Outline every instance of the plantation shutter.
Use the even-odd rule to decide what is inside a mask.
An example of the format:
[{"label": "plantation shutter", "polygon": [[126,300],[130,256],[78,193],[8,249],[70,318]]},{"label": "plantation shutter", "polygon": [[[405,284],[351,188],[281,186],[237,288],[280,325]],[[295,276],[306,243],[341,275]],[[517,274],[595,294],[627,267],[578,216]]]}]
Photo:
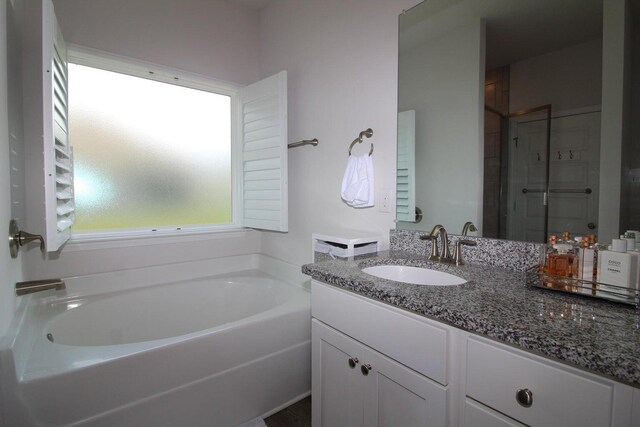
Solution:
[{"label": "plantation shutter", "polygon": [[43,31],[42,35],[43,51],[43,125],[45,196],[45,237],[46,247],[49,252],[57,251],[70,237],[75,215],[73,180],[73,166],[72,149],[69,143],[68,132],[68,83],[66,46],[54,14],[53,6],[50,0],[43,0]]},{"label": "plantation shutter", "polygon": [[242,223],[246,227],[284,232],[288,231],[288,180],[287,157],[287,73],[283,71],[273,76],[243,88],[240,93],[242,126],[241,134],[242,146],[242,174],[241,185]]},{"label": "plantation shutter", "polygon": [[398,221],[402,221],[415,222],[415,113],[414,109],[398,113],[398,134],[397,167],[396,210],[396,217]]}]

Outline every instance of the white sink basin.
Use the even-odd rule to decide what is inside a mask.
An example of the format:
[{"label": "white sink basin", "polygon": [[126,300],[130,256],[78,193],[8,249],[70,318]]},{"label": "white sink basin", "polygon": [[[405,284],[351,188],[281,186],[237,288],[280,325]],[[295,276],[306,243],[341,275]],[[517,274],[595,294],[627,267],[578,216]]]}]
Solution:
[{"label": "white sink basin", "polygon": [[361,269],[364,273],[385,279],[401,282],[419,285],[445,286],[454,285],[459,285],[467,282],[465,279],[448,273],[424,268],[396,265],[382,265]]}]

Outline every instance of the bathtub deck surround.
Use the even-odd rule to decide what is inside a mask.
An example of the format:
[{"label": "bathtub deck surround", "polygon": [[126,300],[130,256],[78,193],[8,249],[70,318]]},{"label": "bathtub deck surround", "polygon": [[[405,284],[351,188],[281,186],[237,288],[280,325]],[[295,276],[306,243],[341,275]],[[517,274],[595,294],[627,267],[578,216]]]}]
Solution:
[{"label": "bathtub deck surround", "polygon": [[15,321],[0,345],[1,377],[4,411],[9,426],[73,426],[129,425],[144,426],[209,425],[213,419],[216,425],[233,426],[257,417],[267,416],[308,395],[310,388],[310,302],[304,276],[293,266],[262,255],[251,255],[169,265],[65,279],[66,291],[46,291],[21,297]]},{"label": "bathtub deck surround", "polygon": [[[469,264],[460,267],[428,261],[423,254],[391,250],[363,260],[327,261],[303,266],[302,271],[314,279],[477,334],[584,369],[609,377],[621,382],[640,388],[640,342],[637,338],[638,314],[636,309],[616,304],[526,287],[524,283],[524,273],[497,267],[487,267]],[[467,283],[456,286],[423,286],[400,283],[375,277],[362,272],[363,268],[378,265],[407,265],[447,272],[466,279]]]}]

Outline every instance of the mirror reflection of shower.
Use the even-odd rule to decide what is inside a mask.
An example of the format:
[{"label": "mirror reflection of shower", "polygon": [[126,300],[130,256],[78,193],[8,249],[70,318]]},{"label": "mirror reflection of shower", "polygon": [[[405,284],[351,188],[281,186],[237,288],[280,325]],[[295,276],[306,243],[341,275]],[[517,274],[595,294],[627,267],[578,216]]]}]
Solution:
[{"label": "mirror reflection of shower", "polygon": [[[480,236],[495,237],[542,242],[548,234],[567,230],[575,234],[596,233],[600,241],[608,241],[626,230],[640,229],[640,121],[630,119],[640,115],[639,55],[640,0],[629,0],[630,8],[623,10],[604,0],[563,0],[560,8],[557,0],[462,0],[442,9],[442,3],[427,0],[399,16],[398,121],[398,173],[397,228],[428,231],[437,223],[454,231],[467,221],[474,221]],[[514,117],[514,113],[549,105],[553,116],[547,122],[533,113]],[[416,143],[413,158],[410,144],[400,147],[401,135]],[[423,209],[423,222],[415,223],[414,206]],[[402,125],[407,112],[414,112],[413,126]],[[533,139],[549,130],[549,141]],[[516,140],[529,146],[516,150]]]}]

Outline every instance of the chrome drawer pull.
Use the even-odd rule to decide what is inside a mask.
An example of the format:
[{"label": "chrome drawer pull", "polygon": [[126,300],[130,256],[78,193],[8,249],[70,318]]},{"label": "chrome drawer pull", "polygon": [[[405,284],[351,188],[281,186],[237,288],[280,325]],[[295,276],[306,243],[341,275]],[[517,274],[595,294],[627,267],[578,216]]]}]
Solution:
[{"label": "chrome drawer pull", "polygon": [[353,369],[354,368],[355,368],[359,361],[357,357],[350,357],[348,361],[349,367]]},{"label": "chrome drawer pull", "polygon": [[519,404],[524,407],[527,408],[531,407],[533,403],[533,396],[531,390],[524,388],[526,389],[523,389],[517,390],[516,395],[516,399]]}]

